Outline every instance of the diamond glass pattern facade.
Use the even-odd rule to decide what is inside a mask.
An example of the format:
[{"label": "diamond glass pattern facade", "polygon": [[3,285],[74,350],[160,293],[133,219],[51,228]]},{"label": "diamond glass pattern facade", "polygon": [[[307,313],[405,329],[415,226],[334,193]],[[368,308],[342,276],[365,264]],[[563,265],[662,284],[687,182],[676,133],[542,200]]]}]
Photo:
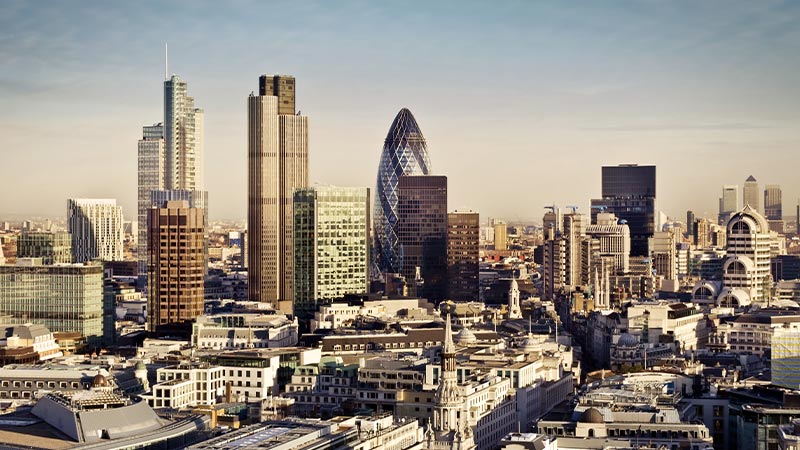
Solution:
[{"label": "diamond glass pattern facade", "polygon": [[426,142],[412,113],[404,107],[394,119],[385,141],[378,171],[374,217],[375,261],[381,272],[396,273],[401,271],[403,264],[403,253],[398,236],[398,186],[399,178],[404,175],[426,175],[430,173],[431,167],[427,152]]}]

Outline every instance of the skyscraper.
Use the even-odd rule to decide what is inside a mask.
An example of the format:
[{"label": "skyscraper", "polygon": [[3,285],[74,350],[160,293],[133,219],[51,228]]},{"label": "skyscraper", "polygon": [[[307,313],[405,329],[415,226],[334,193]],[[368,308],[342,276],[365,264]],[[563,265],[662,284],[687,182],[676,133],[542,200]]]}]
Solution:
[{"label": "skyscraper", "polygon": [[760,213],[763,213],[760,203],[760,192],[757,180],[751,175],[750,175],[745,182],[743,188],[743,202],[742,206],[749,206]]},{"label": "skyscraper", "polygon": [[116,199],[68,199],[68,229],[72,239],[72,246],[73,262],[82,263],[98,259],[106,261],[123,261],[123,217],[121,207],[116,205]]},{"label": "skyscraper", "polygon": [[400,273],[404,266],[398,233],[398,189],[399,179],[405,175],[428,175],[432,169],[428,156],[426,142],[414,117],[408,109],[404,108],[399,111],[392,124],[386,137],[378,169],[373,231],[375,241],[374,246],[375,250],[374,255],[378,270],[387,273]]},{"label": "skyscraper", "polygon": [[369,188],[330,187],[315,187],[296,191],[294,197],[294,258],[295,274],[294,313],[305,330],[321,302],[340,298],[347,294],[359,294],[368,292],[369,274],[369,251],[370,203]]},{"label": "skyscraper", "polygon": [[163,126],[165,151],[165,189],[198,190],[203,190],[203,124],[204,114],[202,110],[194,107],[194,98],[187,95],[187,83],[177,75],[173,75],[164,82],[164,122]]},{"label": "skyscraper", "polygon": [[471,211],[455,211],[447,214],[447,244],[448,290],[447,297],[452,300],[459,301],[475,301],[479,299],[479,247],[480,229],[479,214]]},{"label": "skyscraper", "polygon": [[508,249],[507,242],[508,237],[507,234],[507,225],[504,221],[499,221],[494,223],[494,249],[498,251],[504,251]]},{"label": "skyscraper", "polygon": [[137,206],[138,234],[137,247],[138,273],[141,278],[147,277],[147,214],[152,204],[150,200],[152,191],[165,189],[166,156],[165,151],[163,123],[159,123],[151,126],[144,126],[142,139],[138,143],[138,199]]},{"label": "skyscraper", "polygon": [[416,293],[436,303],[445,299],[447,290],[447,177],[428,175],[409,175],[399,177],[397,188],[398,204],[397,208],[398,216],[397,230],[403,264],[401,273],[409,280],[415,279],[418,268],[424,283],[424,290]]},{"label": "skyscraper", "polygon": [[687,230],[686,235],[691,238],[694,234],[694,230],[696,219],[696,217],[693,211],[689,210],[688,212],[687,210]]},{"label": "skyscraper", "polygon": [[764,207],[765,215],[768,220],[783,220],[782,211],[782,192],[779,185],[766,185],[764,193]]},{"label": "skyscraper", "polygon": [[183,335],[190,334],[191,326],[187,324],[203,313],[205,256],[205,212],[199,208],[191,208],[186,200],[164,202],[160,208],[151,208],[148,213],[148,327],[150,332],[163,333],[170,335]]},{"label": "skyscraper", "polygon": [[723,185],[722,197],[719,200],[719,210],[718,223],[721,225],[725,225],[732,214],[739,210],[738,201],[738,186],[734,185]]},{"label": "skyscraper", "polygon": [[614,214],[629,225],[631,238],[631,256],[649,256],[649,241],[655,230],[656,171],[656,166],[640,166],[633,164],[626,164],[617,166],[602,166],[602,199],[595,199],[591,200],[592,210],[592,221],[595,222],[598,211],[602,209]]},{"label": "skyscraper", "polygon": [[772,240],[767,220],[750,205],[746,205],[743,209],[731,216],[727,224],[727,233],[726,258],[723,264],[723,287],[732,290],[741,290],[751,302],[764,302],[771,286],[770,265]]},{"label": "skyscraper", "polygon": [[259,80],[259,96],[250,95],[248,102],[248,275],[249,298],[253,301],[269,302],[278,307],[291,305],[294,289],[293,199],[295,190],[308,187],[308,117],[297,115],[293,110],[295,89],[294,78],[285,76],[261,76]]}]

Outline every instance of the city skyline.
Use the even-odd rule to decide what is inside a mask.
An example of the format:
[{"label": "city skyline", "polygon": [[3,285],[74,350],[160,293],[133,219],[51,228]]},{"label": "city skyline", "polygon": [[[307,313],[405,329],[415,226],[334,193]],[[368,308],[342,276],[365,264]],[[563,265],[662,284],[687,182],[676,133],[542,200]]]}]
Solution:
[{"label": "city skyline", "polygon": [[[0,200],[0,214],[61,215],[66,197],[116,198],[130,219],[136,207],[136,145],[143,124],[157,122],[162,115],[163,43],[170,44],[170,70],[187,81],[206,114],[206,169],[223,169],[205,179],[210,196],[219,200],[210,211],[212,219],[246,217],[246,108],[242,100],[252,89],[252,78],[261,74],[288,73],[300,80],[297,109],[312,117],[310,183],[372,187],[387,121],[403,106],[413,110],[437,159],[436,174],[448,175],[452,206],[510,220],[541,220],[544,204],[577,204],[587,214],[590,199],[600,196],[599,166],[630,163],[659,166],[658,208],[679,219],[690,208],[699,217],[715,217],[721,185],[739,183],[751,174],[763,184],[781,184],[786,211],[792,211],[800,192],[792,173],[793,152],[800,140],[797,132],[799,93],[791,81],[799,62],[789,56],[799,40],[792,22],[799,6],[790,4],[671,7],[669,2],[610,8],[613,4],[559,6],[555,3],[510,3],[491,8],[470,2],[455,10],[445,4],[410,12],[384,5],[361,4],[288,6],[291,19],[266,31],[253,26],[249,11],[259,4],[236,3],[219,18],[212,3],[202,4],[183,15],[173,2],[161,10],[152,3],[114,8],[98,4],[32,4],[11,2],[1,20],[7,43],[1,51],[7,69],[0,86],[8,107],[1,113],[5,154],[9,167],[37,167],[37,171],[10,170],[6,178],[11,185],[51,183],[65,187],[57,197],[44,190],[25,191]],[[525,195],[499,194],[494,182],[527,187]],[[406,58],[403,73],[381,70],[400,55]],[[152,22],[134,42],[129,40],[132,25]],[[360,19],[346,34],[338,27],[350,14]],[[585,182],[558,184],[565,171]],[[345,172],[334,163],[344,156],[352,159]],[[203,30],[212,20],[220,25],[219,34]],[[253,41],[270,43],[253,52],[248,45]],[[488,176],[484,167],[495,167],[501,175]],[[357,89],[333,89],[357,81]],[[477,27],[486,14],[487,27]]]}]

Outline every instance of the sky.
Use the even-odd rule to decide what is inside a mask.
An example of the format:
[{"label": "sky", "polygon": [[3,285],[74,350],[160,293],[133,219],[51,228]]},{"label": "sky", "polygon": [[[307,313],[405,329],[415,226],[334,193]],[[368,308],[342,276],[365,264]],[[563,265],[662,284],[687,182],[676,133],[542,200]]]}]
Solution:
[{"label": "sky", "polygon": [[577,205],[587,213],[590,199],[600,196],[600,166],[625,163],[656,164],[658,207],[678,219],[690,208],[699,216],[716,217],[722,184],[742,184],[751,173],[762,184],[782,185],[785,214],[792,214],[800,193],[800,2],[742,1],[380,1],[281,1],[5,1],[0,2],[0,166],[3,175],[0,214],[65,216],[68,197],[117,198],[128,218],[136,217],[137,143],[143,126],[163,121],[164,43],[169,44],[169,71],[184,78],[197,106],[205,110],[206,183],[211,220],[246,218],[246,97],[257,89],[259,74],[290,74],[297,78],[297,107],[310,121],[310,170],[312,183],[374,187],[383,140],[396,113],[405,106],[413,112],[426,138],[434,173],[449,176],[449,209],[469,209],[507,220],[541,220],[545,205]]}]

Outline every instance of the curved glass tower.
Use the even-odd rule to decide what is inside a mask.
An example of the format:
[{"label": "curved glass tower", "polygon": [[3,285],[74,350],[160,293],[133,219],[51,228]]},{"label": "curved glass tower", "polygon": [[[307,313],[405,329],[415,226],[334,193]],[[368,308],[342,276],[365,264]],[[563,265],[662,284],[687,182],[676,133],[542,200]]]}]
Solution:
[{"label": "curved glass tower", "polygon": [[374,214],[375,261],[379,270],[385,273],[398,273],[402,270],[403,254],[398,237],[398,179],[404,175],[428,175],[431,169],[425,140],[413,115],[408,109],[404,108],[399,111],[390,128],[385,141],[378,170],[375,207]]}]

